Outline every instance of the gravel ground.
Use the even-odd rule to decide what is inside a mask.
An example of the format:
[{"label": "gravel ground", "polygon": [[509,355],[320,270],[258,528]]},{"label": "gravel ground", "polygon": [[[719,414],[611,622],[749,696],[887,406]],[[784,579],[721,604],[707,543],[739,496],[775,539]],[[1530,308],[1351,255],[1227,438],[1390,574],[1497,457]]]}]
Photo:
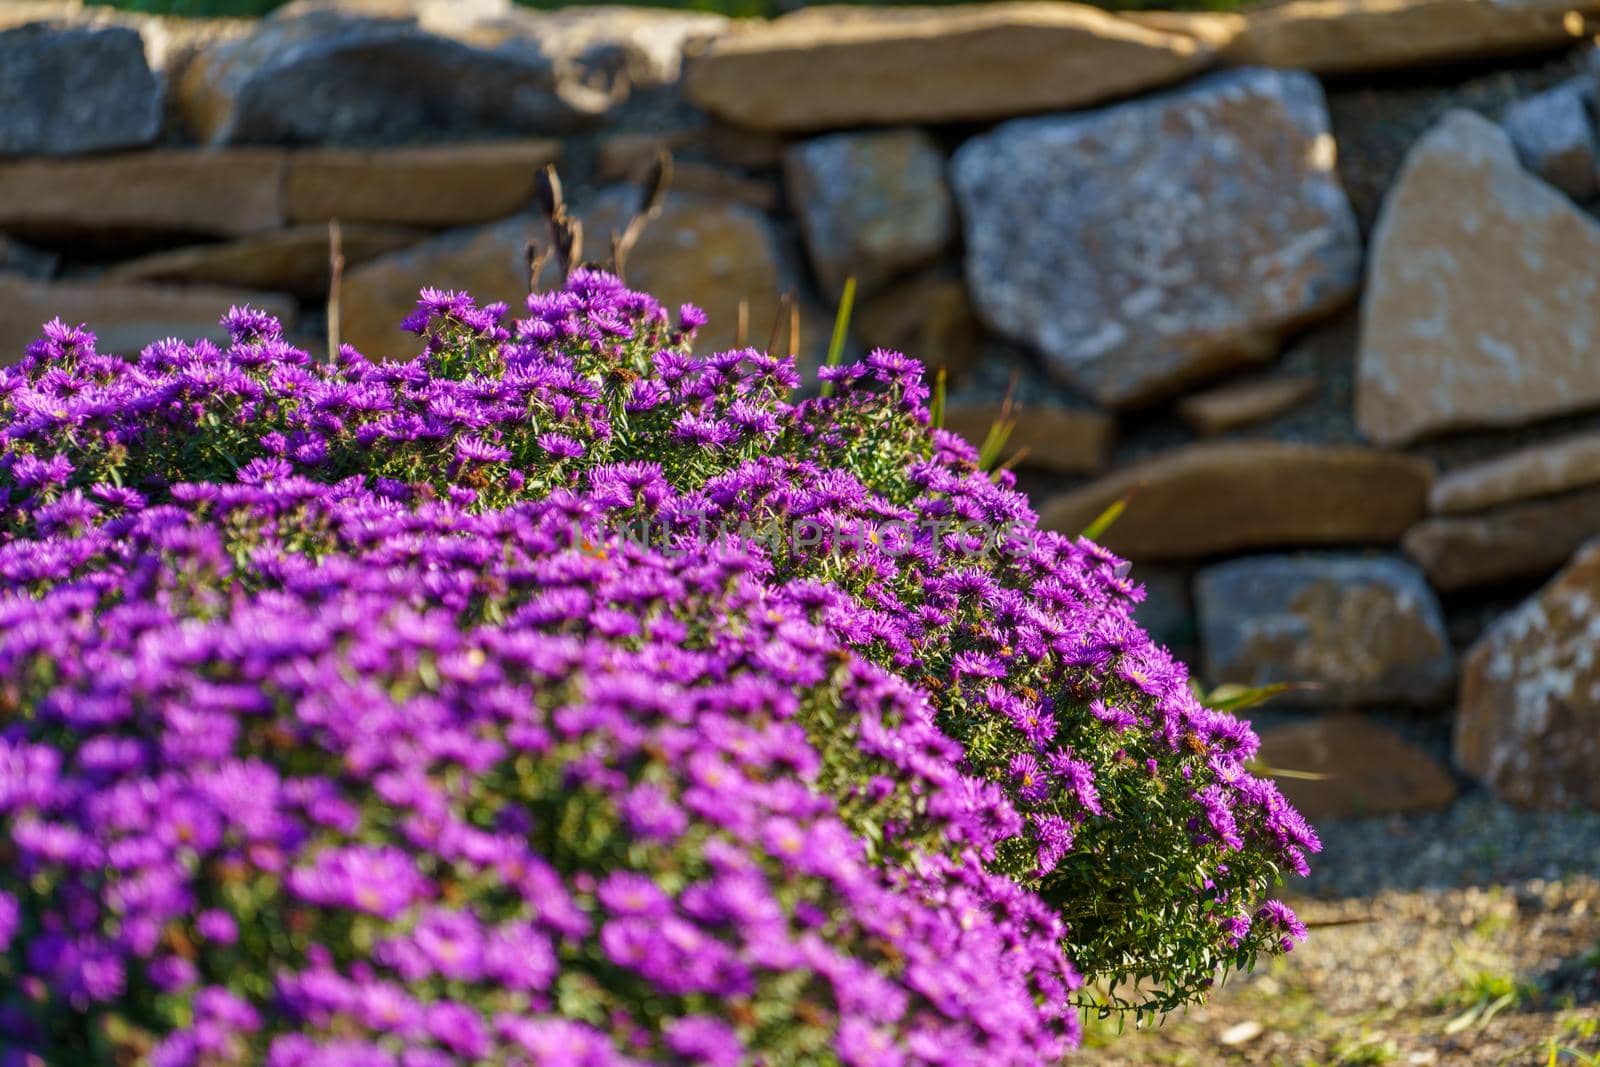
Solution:
[{"label": "gravel ground", "polygon": [[1289,1067],[1344,1064],[1491,1065],[1600,1065],[1600,813],[1521,813],[1475,793],[1440,815],[1326,824],[1315,874],[1288,897],[1313,930],[1307,945],[1223,986],[1208,1005],[1170,1016],[1159,1027],[1118,1036],[1111,1024],[1093,1023],[1081,1062],[1103,1066],[1253,1064]]}]

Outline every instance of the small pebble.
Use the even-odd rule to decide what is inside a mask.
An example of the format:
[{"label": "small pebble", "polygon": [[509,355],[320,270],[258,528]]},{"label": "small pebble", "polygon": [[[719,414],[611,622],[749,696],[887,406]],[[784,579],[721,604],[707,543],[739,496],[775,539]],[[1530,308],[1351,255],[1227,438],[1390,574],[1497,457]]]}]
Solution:
[{"label": "small pebble", "polygon": [[1228,1047],[1243,1045],[1258,1038],[1264,1031],[1262,1024],[1255,1020],[1246,1020],[1233,1025],[1222,1031],[1218,1038],[1219,1044]]}]

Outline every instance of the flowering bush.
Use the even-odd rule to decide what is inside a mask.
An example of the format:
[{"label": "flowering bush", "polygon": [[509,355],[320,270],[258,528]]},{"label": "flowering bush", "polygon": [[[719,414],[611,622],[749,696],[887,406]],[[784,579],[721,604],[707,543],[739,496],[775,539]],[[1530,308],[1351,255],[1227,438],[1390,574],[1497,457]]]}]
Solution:
[{"label": "flowering bush", "polygon": [[[1257,742],[1245,724],[1201,706],[1178,666],[1133,623],[1127,566],[1093,544],[1043,532],[1006,474],[992,481],[965,442],[930,426],[919,366],[889,352],[825,373],[833,394],[793,404],[794,365],[752,350],[693,357],[694,308],[676,316],[603,274],[578,271],[564,290],[529,297],[527,319],[429,291],[408,325],[426,339],[417,359],[374,364],[347,348],[328,366],[292,348],[271,319],[239,308],[226,317],[232,344],[154,344],[134,360],[96,354],[89,334],[57,323],[0,382],[0,850],[1,1030],[12,1044],[71,1062],[154,1041],[156,1063],[713,1062],[1046,1063],[1076,1038],[1072,1003],[1167,1006],[1200,996],[1217,971],[1290,946],[1304,928],[1263,891],[1317,842],[1271,784],[1244,770]],[[1068,958],[1100,987],[1081,989]]]}]

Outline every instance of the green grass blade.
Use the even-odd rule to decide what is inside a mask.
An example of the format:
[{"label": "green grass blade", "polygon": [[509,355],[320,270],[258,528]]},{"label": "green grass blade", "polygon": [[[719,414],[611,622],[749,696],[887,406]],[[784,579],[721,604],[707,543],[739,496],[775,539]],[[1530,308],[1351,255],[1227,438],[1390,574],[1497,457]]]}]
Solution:
[{"label": "green grass blade", "polygon": [[[853,275],[846,279],[834,324],[831,338],[824,365],[830,368],[838,366],[842,359],[856,291],[856,281]],[[825,382],[821,385],[820,394],[825,397],[830,396],[833,391],[832,382]]]},{"label": "green grass blade", "polygon": [[1206,706],[1219,711],[1234,712],[1257,706],[1292,689],[1312,687],[1281,682],[1257,686],[1248,686],[1236,684],[1226,684],[1216,687],[1203,701]]},{"label": "green grass blade", "polygon": [[936,374],[934,384],[932,402],[930,409],[930,420],[933,428],[940,429],[944,428],[947,392],[947,373],[945,368],[940,368]]},{"label": "green grass blade", "polygon": [[1016,420],[1003,413],[990,427],[979,450],[978,465],[980,469],[990,470],[998,463],[1002,453],[1016,425]]},{"label": "green grass blade", "polygon": [[1131,494],[1114,502],[1102,512],[1082,531],[1081,536],[1092,541],[1097,541],[1121,516],[1126,509],[1131,498]]}]

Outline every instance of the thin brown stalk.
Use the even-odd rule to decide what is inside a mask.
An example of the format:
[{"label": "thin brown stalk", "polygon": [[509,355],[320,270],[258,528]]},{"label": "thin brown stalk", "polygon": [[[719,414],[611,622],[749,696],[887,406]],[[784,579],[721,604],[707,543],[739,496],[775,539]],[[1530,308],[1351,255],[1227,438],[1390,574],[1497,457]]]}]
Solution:
[{"label": "thin brown stalk", "polygon": [[326,306],[328,354],[330,359],[337,359],[341,346],[341,300],[342,278],[345,262],[342,246],[342,229],[337,219],[329,221],[329,267],[330,273],[328,294]]}]

